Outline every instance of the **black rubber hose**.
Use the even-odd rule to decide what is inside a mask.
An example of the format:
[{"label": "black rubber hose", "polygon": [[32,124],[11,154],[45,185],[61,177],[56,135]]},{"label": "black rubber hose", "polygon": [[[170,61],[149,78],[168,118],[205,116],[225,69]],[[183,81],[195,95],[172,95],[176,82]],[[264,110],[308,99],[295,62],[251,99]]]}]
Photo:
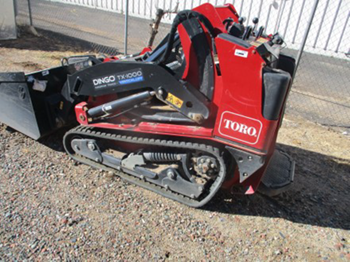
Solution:
[{"label": "black rubber hose", "polygon": [[166,49],[163,56],[159,62],[159,64],[162,64],[166,62],[170,55],[173,48],[175,33],[176,35],[177,28],[180,24],[186,20],[193,18],[197,18],[200,22],[202,22],[208,31],[211,38],[212,38],[214,50],[215,50],[214,38],[216,34],[214,28],[209,20],[203,15],[195,11],[189,10],[184,10],[180,12],[179,12],[175,18],[172,25],[169,35]]}]

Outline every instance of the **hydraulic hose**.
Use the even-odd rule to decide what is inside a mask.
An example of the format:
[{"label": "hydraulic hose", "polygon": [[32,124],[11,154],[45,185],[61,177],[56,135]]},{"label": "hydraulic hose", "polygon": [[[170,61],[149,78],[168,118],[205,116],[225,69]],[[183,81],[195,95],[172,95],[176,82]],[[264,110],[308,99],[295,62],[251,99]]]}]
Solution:
[{"label": "hydraulic hose", "polygon": [[159,64],[163,64],[166,62],[170,55],[173,48],[175,33],[176,35],[177,28],[180,24],[186,20],[193,18],[197,18],[206,28],[212,40],[213,44],[214,51],[215,51],[215,47],[214,38],[216,34],[214,28],[209,20],[203,15],[195,11],[189,10],[184,10],[180,12],[179,12],[175,18],[172,25],[171,30],[169,34],[167,45],[167,47],[162,57],[159,62]]}]

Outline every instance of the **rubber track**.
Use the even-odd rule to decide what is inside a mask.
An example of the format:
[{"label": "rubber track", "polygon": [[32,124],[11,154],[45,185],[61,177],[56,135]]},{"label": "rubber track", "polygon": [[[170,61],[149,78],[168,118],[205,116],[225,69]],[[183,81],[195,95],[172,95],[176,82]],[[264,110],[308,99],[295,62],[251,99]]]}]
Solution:
[{"label": "rubber track", "polygon": [[93,128],[94,127],[79,126],[73,129],[72,129],[65,134],[63,141],[66,152],[70,155],[70,157],[79,162],[92,166],[96,168],[114,172],[119,171],[81,156],[73,154],[67,149],[70,148],[71,138],[78,136],[83,138],[100,139],[105,139],[109,140],[155,146],[197,150],[208,153],[216,158],[220,165],[220,170],[215,181],[210,187],[209,194],[199,201],[166,189],[162,187],[120,171],[116,174],[127,181],[152,191],[166,197],[182,203],[189,206],[198,208],[203,206],[211,200],[220,188],[225,178],[226,171],[226,167],[223,159],[220,155],[220,151],[216,148],[209,145],[179,141],[161,139],[145,138],[134,136],[110,133],[109,130]]}]

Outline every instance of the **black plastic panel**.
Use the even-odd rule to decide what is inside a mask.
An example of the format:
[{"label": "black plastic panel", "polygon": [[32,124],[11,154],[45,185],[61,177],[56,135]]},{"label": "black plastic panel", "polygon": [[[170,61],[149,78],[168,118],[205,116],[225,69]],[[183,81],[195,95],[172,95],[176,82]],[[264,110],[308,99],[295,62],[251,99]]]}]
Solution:
[{"label": "black plastic panel", "polygon": [[[212,56],[211,51],[206,35],[197,19],[193,18],[183,22],[183,25],[191,40],[196,57],[198,66],[198,70],[199,90],[210,100],[212,100],[214,88],[214,64]],[[188,58],[188,63],[191,63],[190,58]]]},{"label": "black plastic panel", "polygon": [[287,73],[283,71],[278,70],[272,70],[270,71],[265,71],[263,75],[263,116],[268,120],[277,120],[282,109],[286,94],[287,94],[289,85],[291,80],[291,76]]},{"label": "black plastic panel", "polygon": [[247,42],[241,39],[228,34],[222,33],[223,34],[219,34],[218,37],[225,40],[233,43],[243,47],[245,48],[249,48],[251,45]]},{"label": "black plastic panel", "polygon": [[276,149],[271,159],[267,169],[265,172],[260,185],[258,189],[259,192],[271,197],[279,194],[286,191],[292,184],[294,180],[295,167],[295,163],[291,157],[284,152],[280,151]]},{"label": "black plastic panel", "polygon": [[277,68],[287,72],[292,76],[294,75],[295,67],[295,59],[292,57],[282,54],[279,55],[279,56]]}]

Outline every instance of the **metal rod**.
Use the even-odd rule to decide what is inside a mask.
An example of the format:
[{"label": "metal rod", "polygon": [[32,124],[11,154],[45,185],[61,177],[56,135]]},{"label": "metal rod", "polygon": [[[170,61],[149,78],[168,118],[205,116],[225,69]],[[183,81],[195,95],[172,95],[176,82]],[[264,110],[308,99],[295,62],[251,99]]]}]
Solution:
[{"label": "metal rod", "polygon": [[[278,22],[280,18],[280,16],[282,9],[282,3],[281,3],[278,8],[278,10],[276,22],[275,27],[273,31],[273,33],[275,33],[277,29]],[[280,1],[282,2],[283,0]]]},{"label": "metal rod", "polygon": [[15,35],[17,38],[18,34],[17,21],[18,10],[17,7],[17,0],[14,0],[13,3],[14,8],[15,22]]},{"label": "metal rod", "polygon": [[[172,0],[170,0],[170,3],[169,10],[172,10]],[[170,21],[171,19],[171,14],[168,15],[169,19]],[[164,1],[165,1],[166,0],[164,0]]]},{"label": "metal rod", "polygon": [[342,39],[346,30],[346,27],[348,23],[350,15],[350,11],[349,11],[346,21],[344,25],[344,27],[341,34],[337,47],[335,51],[336,52],[338,52]]},{"label": "metal rod", "polygon": [[291,15],[293,8],[294,4],[294,0],[292,0],[288,16],[286,26],[284,32],[283,37],[286,37],[286,33],[289,25],[289,20],[290,22]]},{"label": "metal rod", "polygon": [[278,22],[276,25],[275,32],[279,32],[277,31],[279,30],[283,15],[285,9],[286,3],[287,0],[282,0],[282,5],[280,14]]},{"label": "metal rod", "polygon": [[240,12],[239,10],[240,14],[241,17],[242,15],[243,7],[244,1],[245,0],[241,0]]},{"label": "metal rod", "polygon": [[330,0],[327,0],[326,5],[324,9],[324,10],[321,20],[316,36],[313,46],[314,49],[316,45],[318,40],[319,36],[324,20],[328,7],[329,3]]},{"label": "metal rod", "polygon": [[247,18],[248,24],[249,24],[251,13],[252,8],[253,0],[251,0],[251,1],[248,14],[248,20]]},{"label": "metal rod", "polygon": [[269,20],[270,15],[272,7],[273,4],[271,3],[269,7],[269,8],[266,20],[264,31],[266,31],[268,22]]},{"label": "metal rod", "polygon": [[125,16],[124,39],[124,55],[127,55],[128,43],[128,24],[129,8],[129,0],[125,0]]},{"label": "metal rod", "polygon": [[297,30],[298,31],[301,18],[304,8],[305,4],[305,0],[303,0],[303,1],[300,13],[299,12],[299,16],[298,18],[296,28],[294,34],[292,43],[294,44],[295,43],[295,39],[297,34]]},{"label": "metal rod", "polygon": [[312,12],[309,18],[302,42],[296,59],[295,72],[294,70],[293,80],[297,71],[304,49],[312,24],[317,8],[319,1],[320,0],[315,0],[314,5],[312,9]]},{"label": "metal rod", "polygon": [[339,11],[342,3],[342,0],[340,0],[335,14],[331,28],[327,39],[326,44],[324,48],[324,50],[326,50],[328,46],[329,42],[330,39],[333,32],[333,29],[338,16]]},{"label": "metal rod", "polygon": [[30,26],[33,26],[32,13],[31,4],[30,0],[28,0],[28,4],[29,18]]},{"label": "metal rod", "polygon": [[13,3],[14,7],[15,19],[17,17],[18,13],[17,4],[17,0],[14,0]]},{"label": "metal rod", "polygon": [[260,18],[260,16],[262,8],[263,0],[260,1],[259,9],[257,17]]}]

